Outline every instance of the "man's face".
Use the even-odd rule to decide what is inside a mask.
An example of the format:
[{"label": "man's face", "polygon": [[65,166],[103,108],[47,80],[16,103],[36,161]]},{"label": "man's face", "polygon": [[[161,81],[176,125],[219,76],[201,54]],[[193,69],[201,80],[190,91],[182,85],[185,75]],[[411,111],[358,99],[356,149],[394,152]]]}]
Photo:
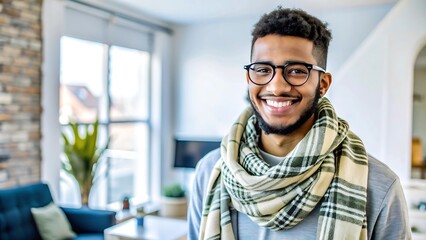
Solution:
[{"label": "man's face", "polygon": [[[247,75],[247,80],[249,88],[249,95],[252,106],[259,120],[259,124],[263,131],[268,134],[279,134],[284,135],[289,134],[297,130],[309,120],[314,117],[321,91],[318,71],[312,70],[308,80],[303,86],[291,86],[284,80],[281,69],[277,67],[275,76],[267,85],[259,86],[251,83]],[[272,35],[267,36],[257,39],[253,47],[252,58],[252,62],[269,62],[275,65],[283,65],[290,61],[295,61],[308,63],[317,65],[317,62],[312,54],[313,46],[313,42],[299,37]]]}]

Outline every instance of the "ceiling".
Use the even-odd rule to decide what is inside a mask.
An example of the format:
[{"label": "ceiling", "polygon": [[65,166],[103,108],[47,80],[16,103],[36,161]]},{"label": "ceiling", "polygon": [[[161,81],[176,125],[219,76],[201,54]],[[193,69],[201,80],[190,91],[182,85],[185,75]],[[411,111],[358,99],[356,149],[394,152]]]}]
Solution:
[{"label": "ceiling", "polygon": [[314,0],[316,1],[308,0],[216,0],[212,1],[202,0],[103,0],[102,2],[141,14],[141,13],[165,22],[177,24],[189,24],[216,19],[231,18],[239,18],[253,16],[259,16],[276,8],[276,6],[281,5],[284,7],[293,7],[305,9],[307,11],[320,11],[334,9],[352,8],[357,7],[372,6],[382,4],[394,4],[399,0]]},{"label": "ceiling", "polygon": [[[114,7],[151,17],[166,23],[177,24],[193,24],[218,19],[223,19],[240,18],[254,16],[258,17],[265,13],[275,9],[277,6],[302,8],[307,11],[323,11],[350,8],[374,6],[384,4],[394,4],[399,0],[314,0],[221,0],[209,1],[205,0],[102,0],[102,2]],[[415,66],[422,67],[426,66],[426,47],[419,55]]]}]

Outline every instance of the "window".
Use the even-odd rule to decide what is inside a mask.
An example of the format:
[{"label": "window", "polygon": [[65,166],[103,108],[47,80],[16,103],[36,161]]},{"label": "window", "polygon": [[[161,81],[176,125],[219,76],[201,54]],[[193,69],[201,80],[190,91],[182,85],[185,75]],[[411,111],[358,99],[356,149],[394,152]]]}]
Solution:
[{"label": "window", "polygon": [[[120,187],[121,192],[112,190],[115,186],[113,179],[130,182],[126,187],[131,189],[136,205],[145,199],[154,200],[160,196],[162,183],[173,174],[169,166],[172,156],[169,144],[173,136],[173,91],[171,77],[172,30],[165,24],[158,24],[156,20],[140,15],[134,15],[131,11],[119,10],[96,3],[82,3],[75,1],[67,1],[45,0],[43,6],[43,54],[42,95],[41,102],[43,110],[41,125],[42,136],[41,143],[41,179],[49,184],[53,196],[59,203],[69,205],[79,204],[79,192],[74,179],[61,172],[61,164],[58,160],[62,151],[60,138],[61,122],[66,122],[74,110],[66,104],[59,91],[60,85],[75,81],[86,88],[76,92],[76,96],[81,99],[89,99],[90,94],[97,96],[96,101],[88,101],[92,104],[97,104],[97,112],[90,107],[85,116],[79,112],[75,112],[82,122],[84,118],[93,120],[98,114],[103,124],[100,128],[104,141],[108,135],[113,139],[112,148],[108,155],[112,160],[102,166],[103,180],[97,179],[97,188],[90,200],[90,206],[100,207],[115,199],[119,199],[129,191]],[[141,69],[140,74],[146,74],[147,79],[138,81],[138,95],[119,97],[115,94],[116,86],[132,80],[116,77],[115,56],[116,49],[118,54],[122,52],[139,55],[139,59],[145,59],[148,69]],[[81,63],[79,68],[73,67],[66,70],[67,39],[79,44],[75,50],[67,53],[78,55],[78,60],[73,60],[75,64]],[[142,112],[134,112],[124,108],[122,115],[110,110],[125,101],[132,99],[147,99],[132,103]],[[132,132],[128,139],[133,138],[133,144],[125,144],[122,140],[125,135],[123,131]],[[79,74],[72,78],[67,78],[68,74]],[[91,46],[82,51],[82,47],[87,44]],[[116,164],[124,168],[116,171]],[[88,60],[92,56],[96,56],[96,60]],[[144,89],[142,84],[147,85],[149,89]],[[96,80],[98,87],[92,87]],[[131,159],[138,159],[134,163]],[[95,72],[94,68],[101,69]],[[130,168],[132,172],[127,174]]]},{"label": "window", "polygon": [[[133,197],[136,202],[146,201],[148,194],[148,161],[150,145],[149,137],[151,129],[150,124],[150,70],[150,53],[146,51],[64,36],[61,39],[60,90],[60,99],[59,120],[61,124],[67,124],[70,120],[82,123],[94,122],[98,116],[101,126],[100,131],[101,135],[100,142],[105,142],[110,139],[109,149],[105,154],[98,172],[99,176],[93,186],[90,201],[91,206],[97,206],[101,207],[120,200],[125,196]],[[69,181],[62,181],[60,188],[62,203],[70,203],[74,198],[70,195],[77,186],[72,186]],[[63,172],[61,176],[67,177]]]}]

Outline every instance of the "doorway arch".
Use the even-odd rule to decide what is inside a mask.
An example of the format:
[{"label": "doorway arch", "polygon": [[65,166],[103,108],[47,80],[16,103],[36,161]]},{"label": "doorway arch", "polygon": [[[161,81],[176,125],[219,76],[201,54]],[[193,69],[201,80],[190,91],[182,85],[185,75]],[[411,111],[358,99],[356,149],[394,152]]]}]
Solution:
[{"label": "doorway arch", "polygon": [[400,178],[403,183],[411,180],[411,153],[413,86],[414,65],[420,51],[426,44],[426,15],[420,10],[426,8],[426,0],[404,0],[398,2],[377,27],[364,41],[359,48],[343,66],[336,75],[332,95],[333,104],[340,116],[351,124],[351,128],[363,141],[368,152],[390,167]]},{"label": "doorway arch", "polygon": [[425,162],[426,144],[426,74],[426,43],[419,52],[414,63],[413,85],[412,124],[412,137],[411,160],[411,178],[417,178],[426,179],[426,166]]}]

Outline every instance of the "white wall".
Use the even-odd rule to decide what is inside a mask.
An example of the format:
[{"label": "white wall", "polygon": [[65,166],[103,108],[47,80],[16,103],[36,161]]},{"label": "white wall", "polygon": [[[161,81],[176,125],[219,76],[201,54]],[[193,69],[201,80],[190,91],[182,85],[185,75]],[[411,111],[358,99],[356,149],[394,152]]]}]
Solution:
[{"label": "white wall", "polygon": [[249,63],[250,33],[253,22],[243,19],[232,21],[220,21],[177,28],[176,35],[177,44],[175,65],[176,97],[176,135],[187,137],[216,137],[224,135],[240,112],[247,104],[245,100],[246,93],[245,74],[243,65]]},{"label": "white wall", "polygon": [[335,74],[339,69],[347,60],[359,46],[362,41],[370,34],[377,25],[386,15],[390,11],[394,5],[390,4],[385,4],[371,7],[360,7],[347,9],[343,9],[338,11],[332,11],[320,12],[315,15],[322,20],[327,22],[332,32],[333,38],[330,44],[329,51],[327,71]]},{"label": "white wall", "polygon": [[352,129],[363,139],[368,151],[390,166],[399,176],[403,182],[410,179],[412,113],[413,71],[416,57],[426,42],[426,0],[401,0],[397,4],[362,45],[353,57],[344,65],[335,78],[334,86],[331,93],[332,99],[341,116],[348,120],[351,124]]},{"label": "white wall", "polygon": [[42,130],[41,149],[42,156],[41,167],[41,180],[49,185],[53,198],[56,202],[59,198],[59,188],[61,163],[60,158],[60,145],[59,141],[60,137],[59,110],[59,86],[60,38],[63,32],[64,10],[64,3],[59,1],[51,0],[45,0],[43,3],[43,15],[42,19],[43,23],[43,43],[42,86],[41,103],[43,111],[41,117],[41,126]]}]

